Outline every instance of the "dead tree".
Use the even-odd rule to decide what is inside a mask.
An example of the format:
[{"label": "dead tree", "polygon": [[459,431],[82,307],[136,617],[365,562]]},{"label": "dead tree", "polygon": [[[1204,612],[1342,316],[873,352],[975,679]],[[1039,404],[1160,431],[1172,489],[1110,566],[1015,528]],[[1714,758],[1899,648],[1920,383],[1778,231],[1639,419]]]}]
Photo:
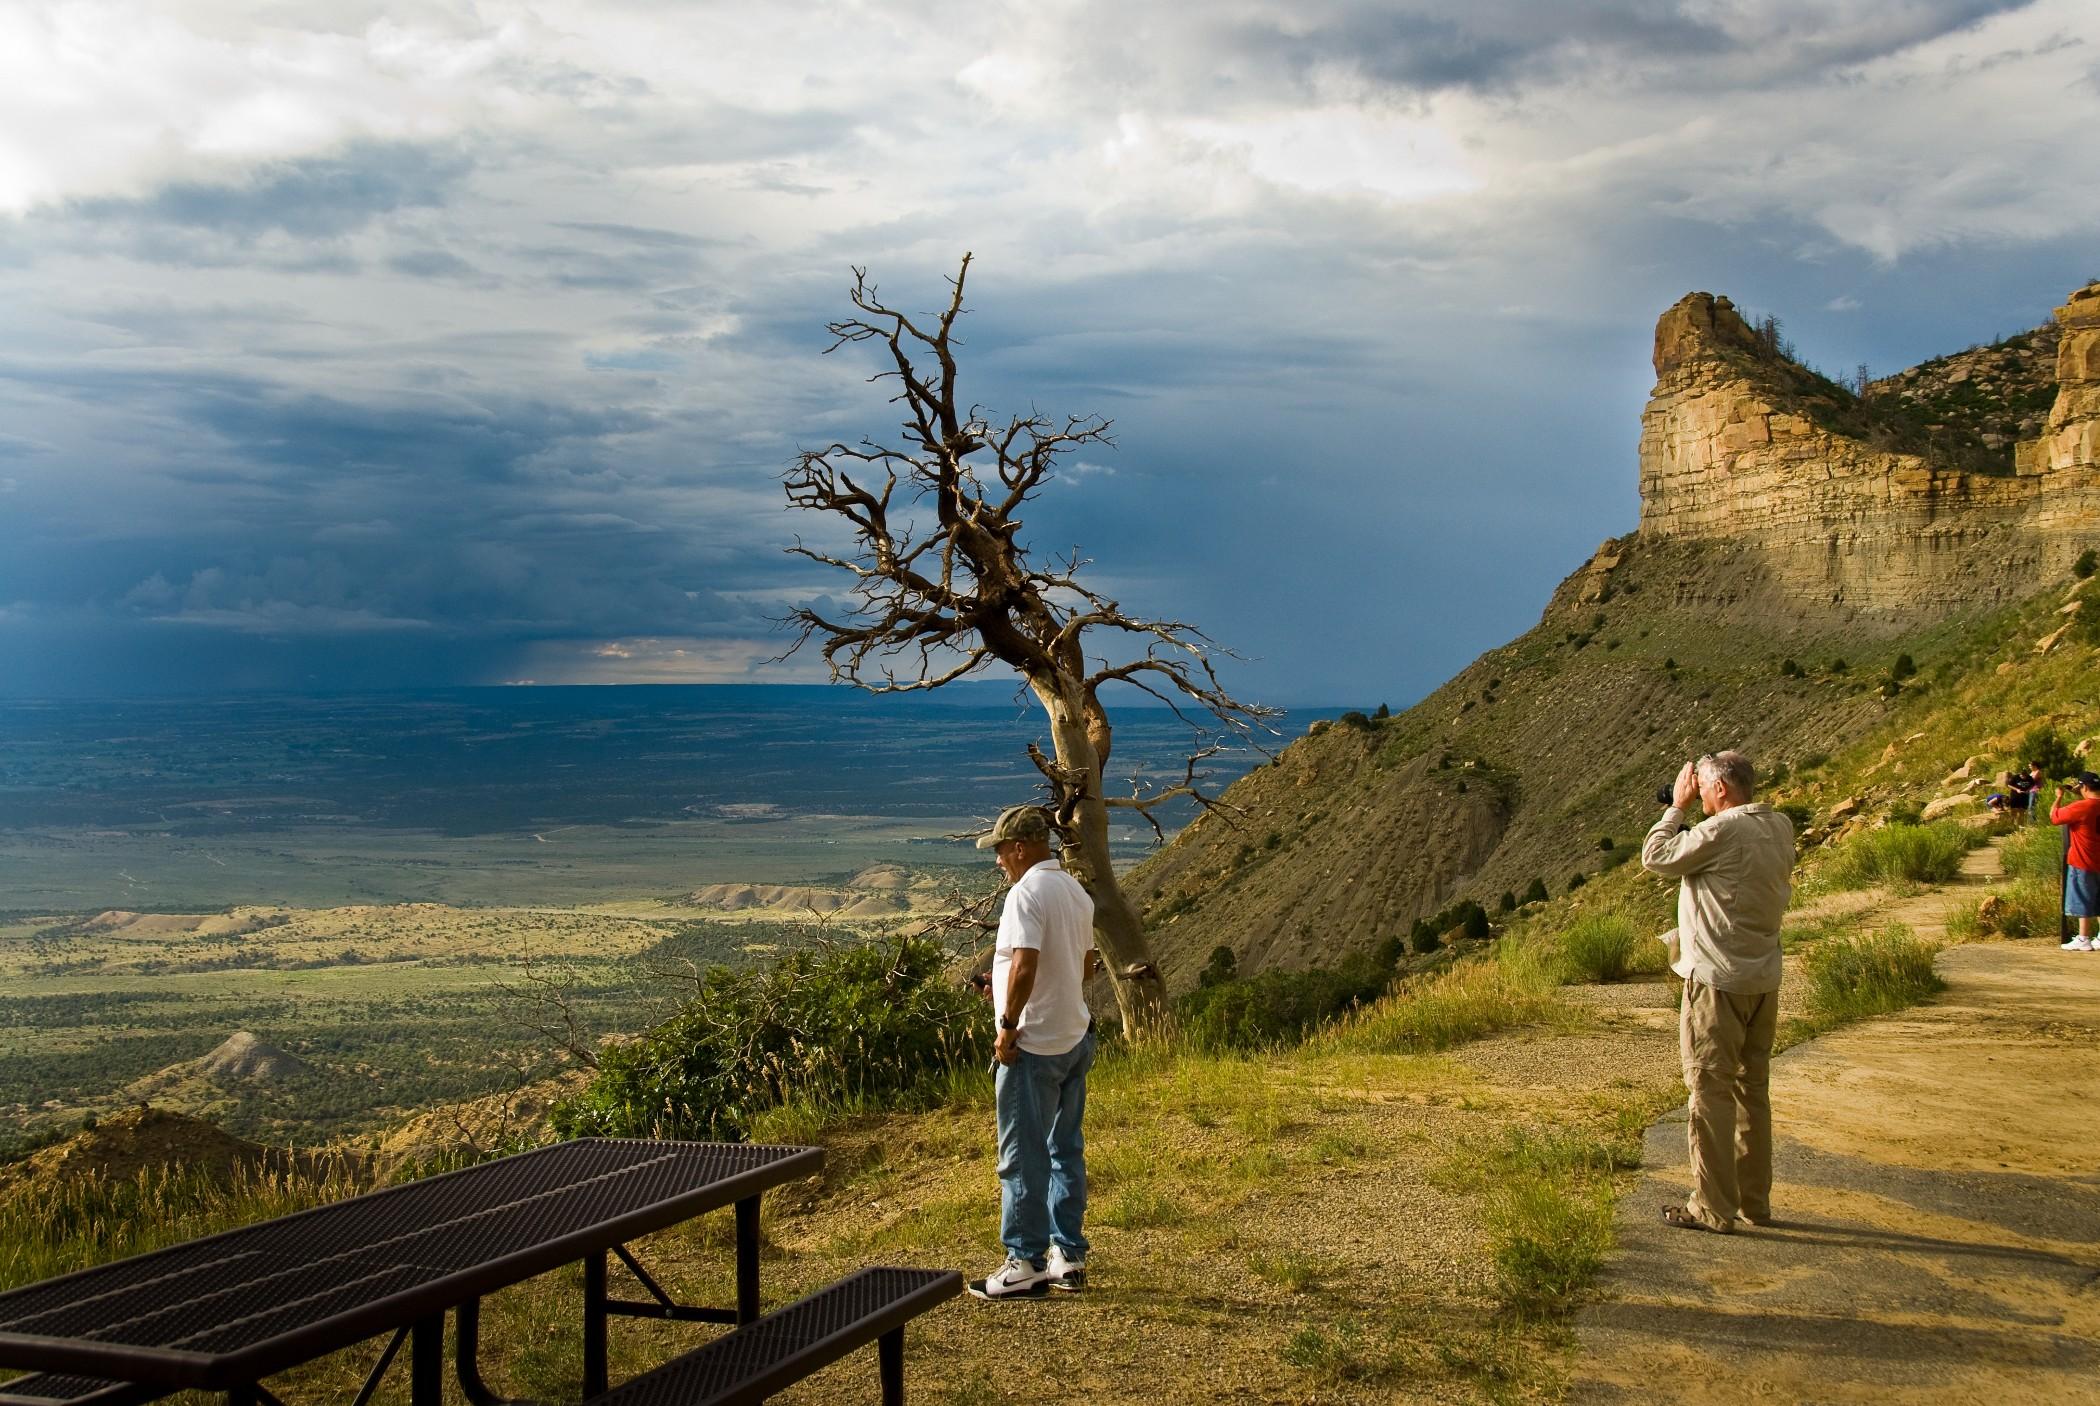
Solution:
[{"label": "dead tree", "polygon": [[[889,364],[869,379],[895,382],[903,419],[900,444],[835,444],[801,454],[784,479],[789,506],[841,517],[852,531],[853,548],[839,555],[798,543],[789,551],[848,575],[851,606],[833,618],[807,607],[789,617],[801,632],[789,653],[816,639],[834,680],[882,694],[929,690],[1003,665],[1018,675],[1046,713],[1051,750],[1029,743],[1070,868],[1096,900],[1096,929],[1125,1028],[1135,1033],[1156,1028],[1165,1014],[1165,992],[1141,919],[1117,881],[1109,851],[1109,816],[1114,810],[1138,811],[1160,831],[1154,812],[1177,797],[1210,807],[1198,767],[1223,738],[1249,739],[1275,711],[1232,698],[1215,673],[1211,640],[1188,623],[1140,618],[1081,582],[1079,553],[1039,563],[1023,540],[1021,512],[1068,451],[1111,442],[1108,421],[1097,417],[1052,419],[1032,412],[997,426],[959,397],[955,331],[971,259],[966,253],[938,319],[926,324],[884,303],[859,267],[849,296],[856,315],[830,324],[831,352],[854,343],[880,343]],[[1176,783],[1109,795],[1102,785],[1113,733],[1100,691],[1120,682],[1166,702],[1197,731],[1186,771]],[[1111,641],[1109,658],[1090,653],[1095,639]]]}]

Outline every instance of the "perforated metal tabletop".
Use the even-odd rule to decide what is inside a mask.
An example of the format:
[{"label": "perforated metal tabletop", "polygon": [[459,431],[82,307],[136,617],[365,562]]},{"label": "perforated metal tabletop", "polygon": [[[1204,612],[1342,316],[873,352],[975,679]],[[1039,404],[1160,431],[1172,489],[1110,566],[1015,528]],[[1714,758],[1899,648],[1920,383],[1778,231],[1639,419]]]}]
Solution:
[{"label": "perforated metal tabletop", "polygon": [[[630,1239],[736,1202],[756,1226],[756,1197],[766,1189],[807,1175],[822,1165],[820,1149],[632,1140],[582,1140],[552,1146],[365,1195],[0,1294],[0,1368],[16,1367],[176,1388],[229,1389],[391,1329],[401,1328],[573,1260],[598,1256]],[[740,1299],[747,1272],[754,1302],[756,1263],[740,1267]]]}]

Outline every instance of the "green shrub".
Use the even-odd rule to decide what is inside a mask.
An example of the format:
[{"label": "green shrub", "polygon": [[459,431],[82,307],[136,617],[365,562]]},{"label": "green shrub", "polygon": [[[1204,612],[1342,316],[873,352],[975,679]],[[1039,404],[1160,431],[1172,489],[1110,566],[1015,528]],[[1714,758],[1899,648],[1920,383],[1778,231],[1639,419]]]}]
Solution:
[{"label": "green shrub", "polygon": [[[2056,873],[2020,877],[2000,895],[2002,901],[1990,926],[1990,931],[2009,938],[2023,939],[2043,937],[2055,939],[2064,928],[2061,880]],[[1983,924],[1974,922],[1980,936]]]},{"label": "green shrub", "polygon": [[1542,877],[1533,877],[1523,894],[1522,903],[1527,905],[1546,901],[1549,896],[1546,884]]},{"label": "green shrub", "polygon": [[2060,882],[2063,853],[2063,831],[2054,825],[2026,825],[2017,830],[2000,848],[2000,858],[2007,876],[2014,879],[2029,878],[2045,879],[2053,886]]},{"label": "green shrub", "polygon": [[2044,723],[2030,730],[2023,738],[2019,746],[2019,760],[2022,765],[2039,761],[2046,777],[2059,778],[2075,775],[2083,769],[2083,764],[2074,754],[2070,745],[2061,738],[2052,724]]},{"label": "green shrub", "polygon": [[1611,982],[1636,972],[1652,973],[1662,971],[1667,954],[1664,945],[1640,934],[1629,917],[1613,912],[1583,915],[1560,934],[1558,968],[1562,981],[1572,983]]},{"label": "green shrub", "polygon": [[734,1139],[743,1135],[754,1117],[792,1101],[824,1106],[897,1101],[961,1067],[983,1064],[991,1045],[990,1004],[944,980],[945,955],[935,943],[909,937],[900,943],[817,947],[789,954],[767,968],[709,970],[698,996],[675,1016],[630,1043],[607,1048],[589,1086],[552,1109],[553,1127],[564,1137],[595,1135]]},{"label": "green shrub", "polygon": [[1234,979],[1236,972],[1236,955],[1231,947],[1224,945],[1215,946],[1205,966],[1198,974],[1198,987],[1207,987]]},{"label": "green shrub", "polygon": [[1390,961],[1381,966],[1377,952],[1357,954],[1336,970],[1266,971],[1201,987],[1181,997],[1174,1005],[1183,1036],[1195,1048],[1209,1050],[1254,1050],[1295,1043],[1350,1009],[1377,999],[1389,983]]},{"label": "green shrub", "polygon": [[1892,924],[1875,934],[1832,938],[1808,947],[1802,960],[1808,983],[1807,1005],[1820,1024],[1830,1025],[1906,1008],[1944,989],[1944,983],[1932,969],[1936,946],[1917,937],[1903,924]]},{"label": "green shrub", "polygon": [[1855,889],[1889,882],[1936,883],[1949,881],[1958,874],[1964,856],[1979,837],[1965,827],[1952,822],[1941,822],[1928,826],[1893,824],[1859,833],[1843,843],[1821,875],[1833,889]]},{"label": "green shrub", "polygon": [[1485,909],[1477,903],[1472,903],[1468,907],[1463,920],[1463,934],[1470,939],[1484,939],[1491,935],[1491,924]]},{"label": "green shrub", "polygon": [[1585,885],[1587,881],[1586,875],[1579,871],[1571,875],[1567,883],[1567,890],[1571,893]]},{"label": "green shrub", "polygon": [[1889,672],[1890,679],[1900,681],[1914,676],[1918,671],[1912,656],[1906,652],[1898,655]]},{"label": "green shrub", "polygon": [[1514,892],[1505,890],[1502,895],[1499,904],[1499,910],[1504,913],[1513,912],[1518,906],[1518,900]]},{"label": "green shrub", "polygon": [[2081,580],[2091,577],[2100,565],[2100,556],[2093,548],[2083,550],[2074,563],[2072,568],[2074,576]]},{"label": "green shrub", "polygon": [[1441,945],[1441,935],[1428,919],[1416,919],[1411,928],[1409,938],[1409,947],[1418,954],[1426,955],[1439,949]]}]

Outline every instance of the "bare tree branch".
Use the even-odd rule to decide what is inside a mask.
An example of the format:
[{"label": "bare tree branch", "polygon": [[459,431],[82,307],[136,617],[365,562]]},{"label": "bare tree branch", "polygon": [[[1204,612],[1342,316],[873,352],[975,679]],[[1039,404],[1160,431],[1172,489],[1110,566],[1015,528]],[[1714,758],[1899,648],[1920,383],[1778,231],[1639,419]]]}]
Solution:
[{"label": "bare tree branch", "polygon": [[[835,443],[800,454],[783,478],[788,507],[824,515],[844,529],[851,545],[834,549],[795,542],[788,552],[846,577],[843,606],[824,612],[804,606],[782,622],[796,634],[783,659],[814,641],[833,681],[878,693],[923,692],[1001,665],[1015,673],[1047,713],[1051,748],[1029,744],[1071,866],[1096,897],[1097,924],[1127,1028],[1156,1026],[1164,1010],[1164,990],[1135,910],[1121,892],[1108,847],[1109,809],[1135,810],[1164,838],[1159,812],[1176,800],[1215,809],[1220,803],[1200,781],[1197,765],[1223,750],[1206,732],[1246,742],[1268,732],[1276,711],[1234,698],[1216,672],[1215,658],[1231,656],[1190,623],[1137,617],[1083,581],[1087,562],[1077,550],[1038,563],[1022,538],[1022,513],[1070,453],[1113,443],[1110,420],[1095,416],[1048,416],[1033,408],[998,425],[959,394],[956,334],[972,259],[964,255],[938,316],[922,321],[886,302],[864,268],[855,266],[848,298],[855,315],[830,323],[827,352],[876,343],[884,363],[870,381],[893,384],[901,418],[900,443]],[[1165,703],[1193,730],[1185,777],[1177,784],[1109,798],[1101,784],[1114,733],[1099,691],[1118,683]],[[1133,649],[1126,657],[1089,659],[1089,640],[1097,635]]]}]

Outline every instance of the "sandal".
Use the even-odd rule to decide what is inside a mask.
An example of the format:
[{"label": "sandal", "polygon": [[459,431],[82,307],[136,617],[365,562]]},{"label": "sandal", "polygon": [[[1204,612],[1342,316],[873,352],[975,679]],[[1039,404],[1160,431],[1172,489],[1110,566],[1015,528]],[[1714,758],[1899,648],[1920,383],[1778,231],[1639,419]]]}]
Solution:
[{"label": "sandal", "polygon": [[1728,1232],[1718,1230],[1693,1216],[1686,1208],[1680,1205],[1664,1205],[1661,1212],[1663,1223],[1673,1227],[1723,1235]]}]

